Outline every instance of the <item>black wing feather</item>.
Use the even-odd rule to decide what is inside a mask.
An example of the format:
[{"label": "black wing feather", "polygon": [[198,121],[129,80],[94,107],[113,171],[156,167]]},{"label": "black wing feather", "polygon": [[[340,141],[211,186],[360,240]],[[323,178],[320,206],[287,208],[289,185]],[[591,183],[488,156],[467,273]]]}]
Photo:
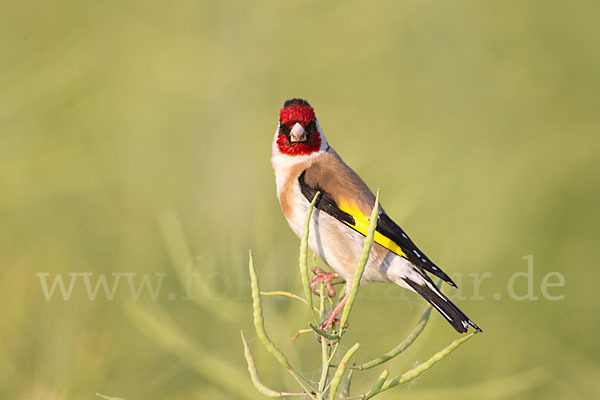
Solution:
[{"label": "black wing feather", "polygon": [[298,179],[301,191],[305,198],[310,202],[313,200],[316,193],[321,192],[315,204],[316,208],[332,216],[342,222],[346,222],[352,225],[355,225],[355,221],[353,216],[339,209],[337,204],[331,195],[318,186],[314,187],[309,186],[305,181],[305,176],[306,170],[299,177]]},{"label": "black wing feather", "polygon": [[404,250],[407,259],[412,263],[422,268],[443,280],[453,287],[457,287],[450,277],[445,273],[430,260],[426,257],[424,253],[420,250],[417,247],[403,230],[382,210],[379,214],[378,224],[376,230],[393,241]]},{"label": "black wing feather", "polygon": [[[423,254],[406,234],[384,211],[380,211],[377,224],[376,231],[389,238],[402,248],[408,260],[415,265],[422,268],[438,277],[454,287],[457,287],[450,277],[446,274]],[[306,171],[303,171],[298,179],[301,192],[310,203],[317,192],[321,193],[315,205],[316,208],[332,216],[342,222],[346,222],[351,226],[355,226],[355,220],[353,216],[339,209],[338,205],[331,195],[318,186],[313,187],[308,185],[305,180],[305,175]]]}]

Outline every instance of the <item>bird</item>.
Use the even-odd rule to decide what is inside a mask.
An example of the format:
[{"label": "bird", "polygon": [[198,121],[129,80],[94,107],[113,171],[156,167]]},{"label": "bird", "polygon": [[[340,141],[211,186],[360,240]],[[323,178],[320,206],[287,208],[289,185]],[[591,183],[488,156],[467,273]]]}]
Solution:
[{"label": "bird", "polygon": [[[319,282],[326,283],[331,297],[332,293],[331,279],[340,278],[346,281],[345,294],[333,310],[321,324],[321,329],[329,329],[335,322],[338,314],[346,303],[356,267],[361,254],[370,218],[376,199],[374,194],[354,170],[349,167],[329,144],[317,119],[314,109],[305,99],[293,98],[285,102],[280,110],[277,128],[273,137],[271,162],[274,169],[278,200],[284,215],[292,231],[299,237],[303,235],[305,218],[311,202],[319,192],[309,224],[308,247],[336,272],[328,273],[318,268],[312,268],[315,275],[310,283],[313,292]],[[420,295],[449,322],[458,333],[466,333],[471,326],[478,331],[483,331],[441,292],[428,274],[439,278],[452,287],[457,288],[453,280],[418,248],[401,227],[390,218],[383,208],[379,207],[374,242],[362,277],[361,282],[386,282],[396,284]]]}]

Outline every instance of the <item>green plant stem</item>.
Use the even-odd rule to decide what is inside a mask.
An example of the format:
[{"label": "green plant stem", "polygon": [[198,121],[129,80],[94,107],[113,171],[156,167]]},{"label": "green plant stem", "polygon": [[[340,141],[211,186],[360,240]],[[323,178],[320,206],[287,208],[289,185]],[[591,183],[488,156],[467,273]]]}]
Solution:
[{"label": "green plant stem", "polygon": [[309,322],[309,326],[318,334],[323,337],[328,339],[329,340],[336,340],[340,338],[340,334],[330,334],[324,331],[317,326]]},{"label": "green plant stem", "polygon": [[367,394],[365,394],[364,399],[369,399],[371,398],[380,392],[383,385],[389,374],[388,370],[384,370],[379,377],[375,384]]},{"label": "green plant stem", "polygon": [[299,259],[299,266],[302,283],[305,295],[309,308],[313,308],[313,298],[310,286],[309,274],[307,261],[308,255],[308,241],[311,217],[313,209],[321,192],[317,192],[314,197],[307,210],[304,225],[304,231],[301,240]]},{"label": "green plant stem", "polygon": [[290,292],[284,291],[273,291],[269,292],[261,291],[260,294],[266,296],[283,296],[295,299],[300,301],[306,304],[308,304],[307,300],[297,295]]},{"label": "green plant stem", "polygon": [[[340,342],[339,340],[335,340],[334,348],[331,353],[329,360],[330,367],[337,367],[337,365],[332,364],[332,361],[336,354],[339,347]],[[336,335],[335,339],[339,339],[339,335]]]},{"label": "green plant stem", "polygon": [[[321,376],[319,381],[318,390],[318,399],[322,399],[324,395],[324,389],[327,382],[329,371],[329,366],[328,341],[325,337],[321,337],[321,347],[322,359]],[[326,313],[325,310],[325,300],[324,285],[322,282],[319,286],[320,292],[320,319],[324,318]]]},{"label": "green plant stem", "polygon": [[364,242],[362,253],[355,271],[350,289],[348,300],[343,309],[341,318],[340,319],[340,325],[342,331],[347,321],[357,295],[359,288],[361,279],[365,269],[374,240],[375,229],[377,225],[379,205],[379,190],[377,190],[375,202],[369,220],[369,225]]},{"label": "green plant stem", "polygon": [[378,366],[394,358],[406,350],[414,342],[424,329],[429,319],[432,309],[431,307],[427,307],[415,327],[407,337],[399,344],[391,350],[384,354],[372,360],[350,368],[364,370]]},{"label": "green plant stem", "polygon": [[341,391],[340,395],[343,397],[348,397],[350,394],[351,385],[354,372],[354,370],[350,369],[346,377],[344,382],[342,384]]},{"label": "green plant stem", "polygon": [[277,347],[269,337],[264,327],[264,321],[262,305],[258,280],[254,266],[252,251],[249,251],[249,271],[251,283],[254,318],[254,324],[259,340],[281,365],[284,366],[310,397],[313,398],[315,397],[311,394],[313,391],[310,387],[309,383],[294,370],[283,353]]},{"label": "green plant stem", "polygon": [[249,270],[251,282],[254,317],[254,325],[258,336],[261,342],[280,364],[286,368],[292,368],[285,356],[276,346],[268,336],[264,327],[264,322],[262,305],[256,272],[254,266],[252,251],[249,251]]},{"label": "green plant stem", "polygon": [[309,329],[311,328],[307,329],[301,329],[296,332],[296,334],[289,339],[288,342],[290,342],[294,340],[300,336],[301,335],[307,333],[313,332],[313,329]]},{"label": "green plant stem", "polygon": [[317,400],[314,394],[315,393],[308,382],[307,382],[305,378],[302,377],[298,374],[292,369],[290,368],[288,371],[296,381],[302,388],[304,390],[305,394],[309,396],[310,399]]},{"label": "green plant stem", "polygon": [[347,364],[354,353],[357,351],[361,344],[357,343],[352,347],[350,348],[342,358],[332,378],[330,385],[330,395],[329,399],[334,400],[337,390],[347,366]]},{"label": "green plant stem", "polygon": [[240,331],[241,337],[243,343],[244,349],[244,353],[247,363],[252,382],[257,390],[261,393],[268,397],[275,397],[298,396],[303,396],[307,394],[303,392],[301,393],[280,392],[272,389],[263,384],[259,378],[254,359],[250,348],[245,338],[243,331]]},{"label": "green plant stem", "polygon": [[473,332],[465,336],[454,341],[448,346],[432,356],[427,361],[408,371],[386,382],[379,391],[382,392],[396,386],[410,381],[416,378],[439,362],[461,345],[473,337],[478,332]]}]

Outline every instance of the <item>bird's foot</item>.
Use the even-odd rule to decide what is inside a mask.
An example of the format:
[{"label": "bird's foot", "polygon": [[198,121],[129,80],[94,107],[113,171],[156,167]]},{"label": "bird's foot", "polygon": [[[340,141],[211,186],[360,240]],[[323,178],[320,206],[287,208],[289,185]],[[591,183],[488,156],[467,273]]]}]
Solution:
[{"label": "bird's foot", "polygon": [[[320,325],[320,329],[326,332],[329,329],[335,324],[339,324],[340,320],[337,317],[342,310],[348,299],[348,293],[342,299]],[[348,322],[346,322],[343,327],[343,329],[346,329],[348,325]]]},{"label": "bird's foot", "polygon": [[[332,312],[319,326],[319,328],[325,332],[333,326],[335,325],[339,325],[340,321],[340,319],[336,316],[332,315],[333,313]],[[347,321],[344,326],[343,329],[347,329],[348,325],[349,325],[349,321]]]},{"label": "bird's foot", "polygon": [[[335,324],[339,325],[340,321],[337,316],[342,310],[348,298],[348,294],[346,294],[340,301],[332,311],[319,326],[322,331],[327,332]],[[343,329],[346,329],[348,325],[348,322],[346,322],[343,327]],[[319,343],[321,340],[320,336],[318,336]]]},{"label": "bird's foot", "polygon": [[310,285],[312,292],[318,295],[317,291],[317,287],[320,283],[324,283],[326,286],[328,291],[328,295],[331,299],[337,295],[333,286],[332,280],[341,277],[336,273],[328,273],[324,271],[318,267],[312,267],[312,272],[316,275],[310,280]]},{"label": "bird's foot", "polygon": [[339,319],[335,316],[334,315],[333,317],[331,313],[319,326],[319,327],[322,331],[327,332],[335,323],[339,323]]}]

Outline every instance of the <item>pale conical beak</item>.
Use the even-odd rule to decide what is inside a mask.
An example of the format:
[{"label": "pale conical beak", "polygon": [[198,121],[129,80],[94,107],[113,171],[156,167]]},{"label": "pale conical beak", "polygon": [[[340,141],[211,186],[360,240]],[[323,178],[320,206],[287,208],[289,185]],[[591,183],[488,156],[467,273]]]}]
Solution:
[{"label": "pale conical beak", "polygon": [[306,140],[307,136],[306,132],[304,128],[300,123],[296,123],[291,130],[290,134],[290,138],[291,142],[301,142]]}]

